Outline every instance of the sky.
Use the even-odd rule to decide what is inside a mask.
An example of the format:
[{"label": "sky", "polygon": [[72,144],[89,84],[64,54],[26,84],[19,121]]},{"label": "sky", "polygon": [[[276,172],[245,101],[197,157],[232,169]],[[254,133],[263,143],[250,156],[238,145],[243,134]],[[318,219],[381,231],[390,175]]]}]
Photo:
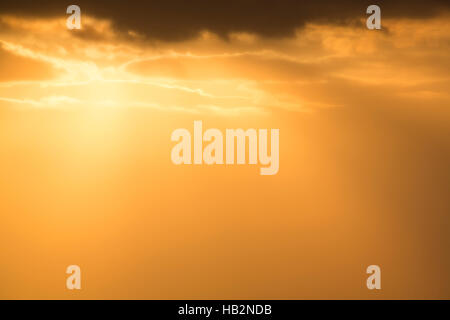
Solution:
[{"label": "sky", "polygon": [[[0,298],[231,299],[282,299],[449,298],[450,188],[450,59],[450,9],[447,1],[380,1],[382,30],[366,29],[366,3],[323,1],[240,1],[127,1],[80,1],[82,30],[67,30],[67,4],[60,1],[17,1],[0,3],[0,246]],[[193,131],[193,121],[202,119],[204,128],[280,129],[280,170],[275,176],[259,176],[259,166],[175,166],[171,161],[171,133],[180,127]],[[65,290],[65,268],[73,263],[82,267],[83,290],[76,292]],[[381,265],[383,290],[375,293],[366,289],[366,267],[372,264]]]}]

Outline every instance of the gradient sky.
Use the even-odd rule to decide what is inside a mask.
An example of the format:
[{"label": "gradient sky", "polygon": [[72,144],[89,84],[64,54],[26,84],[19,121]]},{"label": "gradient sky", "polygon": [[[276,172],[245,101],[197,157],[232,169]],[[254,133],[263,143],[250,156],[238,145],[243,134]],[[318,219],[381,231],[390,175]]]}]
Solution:
[{"label": "gradient sky", "polygon": [[[168,1],[160,2],[78,1],[82,12],[82,30],[67,30],[65,8],[61,1],[21,1],[0,3],[0,274],[0,298],[290,298],[450,298],[449,212],[450,162],[450,7],[447,1],[378,1],[382,14],[382,30],[367,30],[365,24],[367,3],[356,5],[350,1],[238,1]],[[192,130],[193,120],[202,120],[205,128],[280,128],[280,172],[274,177],[261,177],[255,166],[175,166],[170,162],[171,132],[179,127]],[[80,264],[85,282],[81,294],[65,291],[65,268],[71,264]],[[376,294],[365,289],[365,268],[372,263],[382,266],[382,291]]]}]

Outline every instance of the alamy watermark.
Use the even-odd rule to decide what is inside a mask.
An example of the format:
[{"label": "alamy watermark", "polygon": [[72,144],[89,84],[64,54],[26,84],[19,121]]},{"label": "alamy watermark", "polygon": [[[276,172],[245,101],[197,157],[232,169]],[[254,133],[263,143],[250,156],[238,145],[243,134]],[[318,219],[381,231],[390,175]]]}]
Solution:
[{"label": "alamy watermark", "polygon": [[66,24],[67,28],[71,30],[76,29],[81,29],[81,10],[79,6],[77,5],[70,5],[69,7],[68,5],[66,12],[67,14],[71,14],[67,19]]},{"label": "alamy watermark", "polygon": [[377,30],[381,29],[381,10],[379,6],[375,5],[371,5],[367,8],[366,12],[367,14],[371,14],[368,18],[366,22],[366,25],[369,30],[372,30],[377,29]]},{"label": "alamy watermark", "polygon": [[381,288],[381,268],[377,265],[371,265],[367,267],[366,273],[371,275],[367,278],[366,286],[367,285],[368,290],[373,290],[375,289],[380,290]]},{"label": "alamy watermark", "polygon": [[66,279],[66,288],[70,290],[81,290],[81,268],[77,265],[71,265],[67,267],[66,272],[66,273],[71,275]]},{"label": "alamy watermark", "polygon": [[[259,163],[265,167],[260,168],[260,175],[274,175],[278,173],[279,169],[279,129],[272,129],[270,132],[270,156],[268,152],[268,129],[249,129],[245,131],[242,129],[226,129],[225,136],[225,158],[224,155],[224,135],[220,130],[212,128],[207,130],[203,133],[203,125],[202,121],[194,121],[193,140],[193,160],[192,157],[192,137],[190,131],[184,128],[176,129],[171,136],[171,140],[179,143],[173,147],[171,154],[171,159],[174,164],[179,165],[183,164],[188,165],[194,164],[199,165],[205,164],[210,165],[216,164],[219,165],[232,165],[236,164],[241,165],[246,164],[247,144],[248,139],[248,164],[255,165]],[[203,142],[210,143],[203,149]],[[235,158],[235,148],[237,153]]]}]

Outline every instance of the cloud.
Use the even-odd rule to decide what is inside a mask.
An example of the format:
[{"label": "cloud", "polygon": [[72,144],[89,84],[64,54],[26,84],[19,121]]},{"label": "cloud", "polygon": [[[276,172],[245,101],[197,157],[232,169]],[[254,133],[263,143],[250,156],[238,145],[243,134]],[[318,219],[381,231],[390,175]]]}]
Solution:
[{"label": "cloud", "polygon": [[284,81],[295,80],[300,77],[308,79],[317,78],[320,69],[326,68],[326,66],[320,65],[303,63],[277,57],[263,51],[264,52],[244,53],[240,53],[228,55],[208,56],[195,56],[189,55],[185,56],[165,57],[160,57],[156,59],[151,59],[129,64],[127,70],[134,73],[149,77],[173,78],[187,80],[203,80],[234,79]]},{"label": "cloud", "polygon": [[38,100],[18,98],[14,98],[0,97],[0,101],[8,103],[13,104],[24,106],[38,107],[41,108],[59,108],[68,106],[81,103],[78,99],[70,97],[64,96],[47,96],[49,97],[44,97]]},{"label": "cloud", "polygon": [[16,55],[4,49],[0,42],[0,82],[13,81],[42,80],[47,80],[56,77],[60,72],[49,63],[26,57]]},{"label": "cloud", "polygon": [[[5,78],[0,86],[0,97],[17,100],[17,104],[24,100],[59,105],[139,107],[146,107],[160,110],[234,115],[257,110],[262,114],[272,110],[307,111],[326,108],[365,104],[367,99],[358,99],[364,94],[367,98],[379,90],[378,96],[392,99],[397,105],[429,103],[431,99],[440,105],[448,102],[448,60],[445,53],[449,51],[448,18],[439,16],[432,19],[422,18],[384,19],[385,31],[375,32],[349,25],[336,25],[328,23],[310,23],[295,31],[295,36],[272,38],[253,33],[238,32],[230,33],[227,39],[203,30],[196,38],[175,42],[158,41],[151,43],[142,40],[137,34],[131,39],[114,29],[113,21],[89,17],[84,20],[86,28],[82,33],[65,30],[64,20],[52,16],[36,18],[0,16],[0,20],[7,28],[0,31],[0,40],[8,54],[33,61],[61,71],[56,78],[38,78],[36,82],[12,87],[14,81],[31,79],[15,77],[14,69],[2,74]],[[75,97],[81,102],[70,104],[66,101],[44,100],[48,96]],[[24,62],[14,62],[14,68],[26,70]]]},{"label": "cloud", "polygon": [[[145,35],[147,38],[168,41],[177,41],[195,37],[202,31],[207,30],[226,38],[232,32],[245,32],[258,34],[267,37],[287,37],[295,35],[295,30],[304,26],[308,23],[322,23],[337,24],[352,21],[359,21],[366,16],[365,11],[370,2],[363,2],[356,5],[354,1],[346,0],[337,2],[332,0],[320,1],[310,1],[286,0],[277,1],[267,0],[219,0],[215,1],[203,0],[186,1],[182,0],[148,1],[127,1],[126,5],[121,1],[99,0],[94,2],[85,0],[80,0],[76,3],[81,7],[83,13],[88,15],[111,20],[116,28],[126,33],[130,31]],[[444,0],[430,0],[425,2],[417,0],[385,1],[381,0],[376,3],[381,6],[383,17],[388,18],[421,18],[432,17],[443,11],[448,11],[450,7],[449,2]],[[65,16],[66,5],[56,0],[37,1],[25,0],[20,2],[6,1],[0,2],[0,12],[7,14],[23,15],[45,17]]]}]

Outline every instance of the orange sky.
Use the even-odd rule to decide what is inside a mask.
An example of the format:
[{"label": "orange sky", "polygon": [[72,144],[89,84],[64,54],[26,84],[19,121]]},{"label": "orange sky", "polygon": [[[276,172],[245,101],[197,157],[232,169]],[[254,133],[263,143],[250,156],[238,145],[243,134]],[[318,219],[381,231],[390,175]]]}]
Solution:
[{"label": "orange sky", "polygon": [[[314,21],[296,29],[293,35],[272,37],[250,32],[229,32],[227,39],[207,29],[192,37],[176,41],[149,38],[135,30],[119,30],[106,17],[83,16],[82,30],[66,30],[66,16],[32,17],[0,12],[0,279],[0,298],[122,298],[126,299],[249,298],[291,299],[314,298],[450,298],[449,282],[450,172],[450,80],[449,73],[450,21],[447,13],[429,17],[383,18],[383,31],[368,31],[364,26],[364,15],[345,25]],[[177,128],[193,129],[193,120],[202,120],[205,128],[280,128],[280,172],[275,176],[259,176],[259,166],[174,166],[170,160],[170,133]],[[71,264],[81,265],[84,290],[72,293],[65,289],[65,268]],[[373,263],[382,266],[382,291],[376,294],[365,289],[365,268]]]}]

